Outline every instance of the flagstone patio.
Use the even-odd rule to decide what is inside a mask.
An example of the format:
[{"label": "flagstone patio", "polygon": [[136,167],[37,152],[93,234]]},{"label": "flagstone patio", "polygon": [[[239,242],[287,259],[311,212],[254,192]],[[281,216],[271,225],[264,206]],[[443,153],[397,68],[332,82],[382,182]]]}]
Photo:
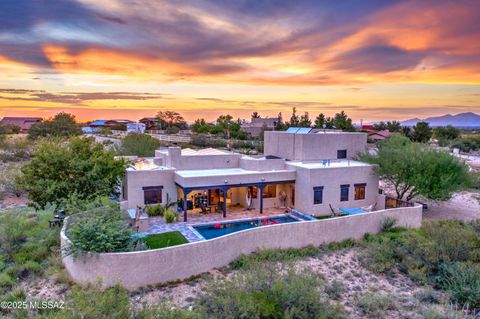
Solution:
[{"label": "flagstone patio", "polygon": [[254,209],[248,210],[242,207],[234,207],[227,207],[227,215],[224,219],[221,212],[215,213],[201,214],[199,209],[188,211],[188,222],[176,222],[168,224],[162,217],[153,218],[149,218],[149,227],[147,233],[152,234],[174,231],[179,231],[183,235],[191,242],[199,241],[204,239],[191,226],[199,224],[219,222],[249,218],[273,216],[276,215],[284,214],[287,209],[285,208],[265,208],[263,214],[260,214],[259,210]]}]

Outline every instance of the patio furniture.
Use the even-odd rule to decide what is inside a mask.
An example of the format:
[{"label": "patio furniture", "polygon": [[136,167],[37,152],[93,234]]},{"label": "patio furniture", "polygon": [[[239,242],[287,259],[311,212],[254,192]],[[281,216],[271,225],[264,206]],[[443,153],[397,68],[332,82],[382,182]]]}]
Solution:
[{"label": "patio furniture", "polygon": [[221,202],[217,203],[216,213],[217,212],[222,212],[223,214],[224,208],[224,204]]},{"label": "patio furniture", "polygon": [[56,226],[61,227],[63,223],[63,221],[65,214],[64,210],[58,210],[56,214],[54,215],[54,219],[50,220],[49,221],[49,227],[54,227]]},{"label": "patio furniture", "polygon": [[62,223],[62,220],[58,219],[52,219],[54,220],[49,220],[49,227],[54,227],[56,226],[61,227]]},{"label": "patio furniture", "polygon": [[212,212],[211,207],[204,206],[206,205],[204,203],[200,203],[201,213],[204,214],[210,213]]}]

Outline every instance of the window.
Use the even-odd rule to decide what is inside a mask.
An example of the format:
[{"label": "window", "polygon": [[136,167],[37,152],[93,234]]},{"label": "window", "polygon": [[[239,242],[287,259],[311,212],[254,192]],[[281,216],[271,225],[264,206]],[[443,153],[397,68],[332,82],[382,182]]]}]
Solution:
[{"label": "window", "polygon": [[318,186],[320,187],[315,187],[313,188],[314,194],[314,205],[321,204],[323,203],[323,186]]},{"label": "window", "polygon": [[354,187],[354,199],[357,200],[364,200],[365,198],[365,193],[366,185],[365,183],[363,184],[355,184]]},{"label": "window", "polygon": [[144,204],[153,204],[162,203],[162,192],[163,186],[151,186],[147,187],[143,187],[144,195]]},{"label": "window", "polygon": [[[276,197],[276,184],[269,184],[264,187],[262,192],[263,198],[271,198]],[[258,189],[256,186],[252,186],[254,187],[251,187],[251,197],[253,198],[257,198]]]},{"label": "window", "polygon": [[346,159],[347,157],[347,150],[337,150],[337,159]]},{"label": "window", "polygon": [[341,185],[340,192],[340,201],[348,201],[349,199],[349,184],[345,184],[347,185]]},{"label": "window", "polygon": [[276,184],[268,184],[270,185],[266,185],[263,190],[263,198],[271,198],[276,197]]}]

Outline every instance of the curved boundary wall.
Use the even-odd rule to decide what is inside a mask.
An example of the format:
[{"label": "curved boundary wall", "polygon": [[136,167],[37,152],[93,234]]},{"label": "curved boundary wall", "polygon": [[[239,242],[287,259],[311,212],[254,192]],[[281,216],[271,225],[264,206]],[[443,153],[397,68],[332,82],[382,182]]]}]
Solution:
[{"label": "curved boundary wall", "polygon": [[[339,217],[323,220],[306,221],[267,226],[241,231],[213,239],[153,250],[119,253],[102,253],[79,257],[75,259],[71,256],[63,256],[63,262],[67,272],[74,281],[81,283],[95,283],[100,279],[105,288],[119,283],[131,290],[150,285],[185,279],[219,267],[226,266],[242,254],[249,254],[260,248],[299,248],[311,245],[318,246],[325,243],[342,241],[348,239],[360,240],[366,233],[376,233],[380,231],[384,220],[389,217],[397,220],[397,226],[416,228],[421,227],[422,217],[422,207],[418,205],[413,207],[407,207],[384,210],[363,214]],[[65,236],[65,225],[61,232],[61,241],[63,251],[71,241]]]}]

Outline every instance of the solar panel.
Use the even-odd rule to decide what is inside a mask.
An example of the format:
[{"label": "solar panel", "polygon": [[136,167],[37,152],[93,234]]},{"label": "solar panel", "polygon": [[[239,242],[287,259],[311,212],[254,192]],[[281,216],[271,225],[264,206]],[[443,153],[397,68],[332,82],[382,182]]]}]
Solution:
[{"label": "solar panel", "polygon": [[289,127],[286,132],[289,133],[296,133],[299,129],[300,128],[294,127]]},{"label": "solar panel", "polygon": [[307,134],[313,129],[311,128],[299,128],[297,132],[295,133],[298,134]]}]

